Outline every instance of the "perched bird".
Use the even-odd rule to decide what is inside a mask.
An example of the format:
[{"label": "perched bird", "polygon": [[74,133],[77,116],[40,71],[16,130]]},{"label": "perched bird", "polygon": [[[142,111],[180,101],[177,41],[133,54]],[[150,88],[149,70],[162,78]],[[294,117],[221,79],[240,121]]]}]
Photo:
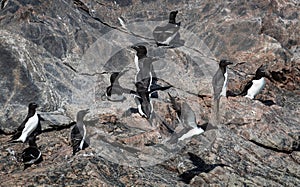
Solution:
[{"label": "perched bird", "polygon": [[239,95],[247,97],[251,99],[254,99],[256,95],[260,92],[261,92],[264,87],[266,83],[265,81],[265,77],[269,77],[269,75],[266,71],[266,67],[264,66],[260,66],[256,71],[255,75],[246,85],[243,90]]},{"label": "perched bird", "polygon": [[158,26],[154,29],[153,34],[153,36],[156,42],[157,46],[169,46],[170,42],[174,39],[178,32],[180,27],[181,22],[176,23],[176,16],[178,12],[179,11],[171,11],[169,15],[169,21],[167,25],[160,27],[162,26]]},{"label": "perched bird", "polygon": [[157,60],[156,58],[148,57],[147,54],[147,49],[146,47],[142,45],[137,45],[139,46],[132,46],[132,47],[136,52],[134,61],[136,66],[137,72],[135,78],[135,83],[139,82],[145,79],[148,79],[149,81],[149,86],[148,90],[150,90],[150,88],[153,83],[154,79],[156,79],[156,76],[153,67],[152,63]]},{"label": "perched bird", "polygon": [[130,93],[130,90],[125,88],[121,87],[118,80],[126,71],[122,71],[124,72],[114,72],[110,77],[110,81],[111,85],[107,87],[106,92],[106,96],[108,100],[113,101],[121,101],[125,100],[124,93]]},{"label": "perched bird", "polygon": [[226,98],[227,80],[228,75],[227,70],[227,65],[230,65],[234,63],[224,59],[219,62],[219,68],[216,73],[213,77],[212,83],[213,85],[214,94],[214,98],[215,100],[220,98],[221,96],[225,96]]},{"label": "perched bird", "polygon": [[30,136],[28,139],[29,143],[29,147],[23,150],[22,155],[22,161],[24,164],[24,169],[25,169],[35,163],[37,163],[42,160],[42,156],[41,152],[37,146],[36,141],[36,136]]},{"label": "perched bird", "polygon": [[151,99],[151,94],[156,91],[160,90],[162,91],[171,88],[171,86],[159,87],[154,88],[149,90],[149,82],[151,82],[147,79],[142,80],[142,81],[135,83],[136,89],[136,91],[131,91],[131,93],[135,96],[138,107],[138,111],[140,115],[148,119],[150,118],[153,111],[153,107]]},{"label": "perched bird", "polygon": [[[135,46],[131,47],[136,51],[134,62],[135,60],[135,63],[137,71],[135,78],[135,83],[143,81],[144,83],[146,80],[149,82],[145,83],[148,85],[148,91],[157,87],[159,87],[157,84],[158,79],[154,71],[153,65],[152,63],[158,60],[157,58],[149,57],[147,55],[147,49],[146,47],[142,45],[137,45],[139,46]],[[151,95],[151,97],[158,97],[158,96],[156,92],[152,92]]]},{"label": "perched bird", "polygon": [[185,139],[189,138],[195,135],[198,135],[204,132],[204,129],[203,129],[197,125],[196,121],[196,117],[194,112],[189,105],[185,102],[179,103],[176,99],[176,98],[172,96],[168,93],[169,96],[171,101],[172,107],[176,112],[178,116],[180,121],[185,127],[179,134],[178,132],[178,140],[181,141]]},{"label": "perched bird", "polygon": [[75,153],[77,152],[84,149],[89,146],[87,142],[87,134],[85,124],[83,123],[83,119],[85,115],[89,112],[89,109],[85,109],[87,110],[80,110],[77,114],[76,123],[72,129],[71,132],[71,145],[73,148],[73,155],[77,154]]},{"label": "perched bird", "polygon": [[227,85],[227,79],[228,75],[227,70],[227,65],[233,64],[233,63],[227,60],[222,59],[219,63],[219,67],[217,71],[213,77],[212,82],[214,94],[213,93],[214,104],[214,108],[216,116],[217,123],[219,123],[219,105],[221,95],[226,97]]},{"label": "perched bird", "polygon": [[20,141],[25,142],[30,135],[38,128],[39,131],[40,127],[40,121],[42,118],[37,114],[36,109],[39,106],[35,103],[30,103],[28,107],[28,113],[25,119],[17,129],[17,131],[12,137],[10,141],[15,142],[16,142]]}]

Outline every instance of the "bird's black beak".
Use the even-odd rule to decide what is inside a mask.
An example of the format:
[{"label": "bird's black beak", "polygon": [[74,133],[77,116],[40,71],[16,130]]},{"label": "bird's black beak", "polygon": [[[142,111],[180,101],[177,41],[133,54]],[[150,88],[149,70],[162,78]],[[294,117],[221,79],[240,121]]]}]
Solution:
[{"label": "bird's black beak", "polygon": [[138,47],[136,46],[131,46],[132,49],[137,50]]},{"label": "bird's black beak", "polygon": [[233,63],[234,62],[228,61],[226,61],[226,65],[232,65]]}]

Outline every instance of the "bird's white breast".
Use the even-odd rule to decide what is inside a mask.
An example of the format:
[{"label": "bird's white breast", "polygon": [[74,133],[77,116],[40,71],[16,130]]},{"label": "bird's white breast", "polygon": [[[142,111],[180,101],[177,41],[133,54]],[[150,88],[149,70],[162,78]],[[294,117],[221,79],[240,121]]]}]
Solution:
[{"label": "bird's white breast", "polygon": [[[80,132],[83,138],[82,139],[80,143],[80,148],[82,151],[84,143],[86,136],[86,128],[84,124],[83,125],[83,132]],[[83,133],[83,134],[82,135],[82,133]]]},{"label": "bird's white breast", "polygon": [[224,75],[225,79],[223,84],[222,91],[220,95],[221,96],[222,96],[226,97],[227,83],[227,81],[228,75],[227,70]]},{"label": "bird's white breast", "polygon": [[253,85],[250,88],[247,92],[246,98],[247,97],[253,99],[254,99],[254,98],[264,87],[266,83],[265,84],[265,80],[263,76],[261,79],[257,80],[252,80]]},{"label": "bird's white breast", "polygon": [[38,116],[36,112],[32,117],[30,117],[26,123],[21,135],[17,140],[18,141],[20,141],[25,142],[26,138],[35,130],[38,124],[38,119],[39,121]]}]

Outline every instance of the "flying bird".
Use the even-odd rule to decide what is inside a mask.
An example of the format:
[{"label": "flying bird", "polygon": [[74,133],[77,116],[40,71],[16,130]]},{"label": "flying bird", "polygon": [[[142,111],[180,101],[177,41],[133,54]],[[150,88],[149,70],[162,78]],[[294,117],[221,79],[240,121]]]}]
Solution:
[{"label": "flying bird", "polygon": [[[179,103],[177,98],[172,96],[168,93],[169,96],[171,101],[172,107],[175,111],[176,112],[180,122],[186,127],[182,130],[182,131],[178,133],[177,137],[179,141],[182,141],[193,136],[198,135],[204,132],[204,129],[203,129],[197,125],[195,113],[194,112],[189,105],[185,102],[180,102]],[[173,138],[170,142],[174,142]]]},{"label": "flying bird", "polygon": [[153,34],[153,36],[156,42],[157,46],[169,46],[170,42],[174,39],[178,32],[180,27],[181,22],[176,23],[176,16],[178,12],[179,11],[171,11],[169,15],[169,22],[164,26],[158,26],[154,29]]}]

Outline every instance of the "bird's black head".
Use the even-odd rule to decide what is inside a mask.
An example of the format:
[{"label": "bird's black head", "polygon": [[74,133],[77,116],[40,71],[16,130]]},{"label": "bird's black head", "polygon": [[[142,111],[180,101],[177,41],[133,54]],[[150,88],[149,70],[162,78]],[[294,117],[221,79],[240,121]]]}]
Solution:
[{"label": "bird's black head", "polygon": [[169,19],[169,23],[174,24],[176,24],[176,16],[178,13],[177,9],[176,11],[174,11],[170,12]]},{"label": "bird's black head", "polygon": [[265,65],[261,65],[256,71],[255,75],[256,79],[257,77],[258,79],[263,77],[270,78],[269,74],[267,70],[267,66]]},{"label": "bird's black head", "polygon": [[136,53],[139,59],[144,58],[142,57],[146,57],[147,53],[147,51],[146,47],[142,45],[137,45],[139,46],[132,46],[131,48],[135,50],[137,53]]},{"label": "bird's black head", "polygon": [[28,138],[28,142],[30,147],[37,147],[36,140],[36,136],[29,136]]},{"label": "bird's black head", "polygon": [[146,86],[144,82],[136,82],[135,85],[137,89],[137,92],[146,91],[147,91],[148,88],[147,85]]},{"label": "bird's black head", "polygon": [[77,120],[82,119],[83,119],[86,114],[89,113],[89,109],[85,109],[87,110],[80,110],[77,114]]},{"label": "bird's black head", "polygon": [[119,72],[116,72],[112,73],[112,74],[110,78],[111,85],[112,84],[116,81],[120,73]]},{"label": "bird's black head", "polygon": [[227,67],[225,66],[230,65],[234,63],[228,60],[223,59],[221,60],[220,61],[219,66],[223,67]]},{"label": "bird's black head", "polygon": [[34,110],[39,106],[35,103],[30,103],[28,107],[30,111],[31,110]]}]

